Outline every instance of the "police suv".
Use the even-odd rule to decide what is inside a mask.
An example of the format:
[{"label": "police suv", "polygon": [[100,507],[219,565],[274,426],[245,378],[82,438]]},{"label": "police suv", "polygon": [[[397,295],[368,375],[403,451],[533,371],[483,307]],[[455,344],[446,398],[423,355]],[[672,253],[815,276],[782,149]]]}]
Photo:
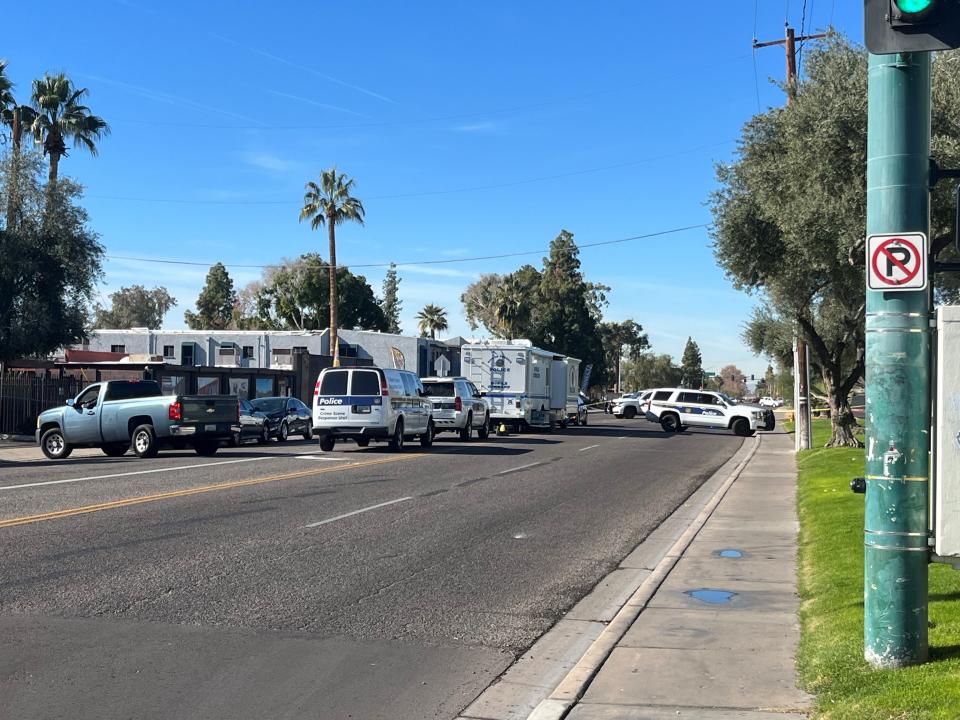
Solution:
[{"label": "police suv", "polygon": [[652,422],[658,422],[665,432],[678,432],[687,427],[705,427],[730,429],[737,435],[746,437],[751,436],[758,430],[773,430],[775,425],[773,411],[754,405],[743,404],[721,393],[681,388],[662,388],[650,391],[643,406],[646,419]]},{"label": "police suv", "polygon": [[315,387],[313,413],[313,432],[318,435],[321,450],[330,452],[338,440],[354,440],[359,447],[367,447],[371,440],[386,441],[393,451],[402,451],[406,439],[417,437],[424,448],[432,446],[435,432],[432,402],[425,395],[423,386],[416,373],[405,370],[366,367],[362,368],[328,368],[321,371]]}]

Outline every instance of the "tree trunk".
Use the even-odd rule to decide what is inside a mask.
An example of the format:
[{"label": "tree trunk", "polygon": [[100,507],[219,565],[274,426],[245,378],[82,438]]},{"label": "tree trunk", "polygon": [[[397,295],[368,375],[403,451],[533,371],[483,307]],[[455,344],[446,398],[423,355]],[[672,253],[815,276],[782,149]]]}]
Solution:
[{"label": "tree trunk", "polygon": [[6,230],[11,231],[17,224],[17,218],[20,206],[18,185],[22,129],[21,122],[21,109],[16,105],[13,109],[12,134],[12,146],[8,200],[6,212]]},{"label": "tree trunk", "polygon": [[864,445],[857,439],[855,432],[857,421],[849,405],[849,388],[845,387],[846,383],[837,383],[830,373],[826,371],[822,373],[826,389],[831,418],[831,437],[824,447],[851,447],[860,448]]},{"label": "tree trunk", "polygon": [[329,307],[330,349],[331,355],[339,356],[337,341],[338,343],[337,281],[336,272],[337,268],[334,218],[328,214],[327,218],[329,245]]},{"label": "tree trunk", "polygon": [[58,177],[58,169],[60,157],[59,153],[53,152],[50,155],[48,178],[48,182],[51,189],[56,184]]}]

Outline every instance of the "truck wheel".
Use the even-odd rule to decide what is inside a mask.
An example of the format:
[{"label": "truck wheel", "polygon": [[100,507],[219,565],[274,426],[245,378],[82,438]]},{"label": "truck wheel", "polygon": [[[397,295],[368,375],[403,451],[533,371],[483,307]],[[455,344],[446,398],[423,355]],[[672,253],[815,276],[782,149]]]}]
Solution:
[{"label": "truck wheel", "polygon": [[[421,434],[419,438],[421,447],[428,448],[432,446],[435,433],[434,424],[432,420],[429,420],[426,432]],[[472,435],[472,428],[470,428],[471,432]]]},{"label": "truck wheel", "polygon": [[362,437],[356,439],[356,444],[361,448],[365,448],[369,446],[370,442],[370,437]]},{"label": "truck wheel", "polygon": [[73,449],[66,443],[61,430],[58,428],[53,428],[44,432],[41,438],[41,449],[46,457],[54,460],[67,458],[71,453]]},{"label": "truck wheel", "polygon": [[672,413],[665,413],[660,420],[661,427],[665,432],[672,433],[678,432],[681,426],[678,415]]},{"label": "truck wheel", "polygon": [[629,420],[634,418],[637,414],[637,410],[632,406],[627,406],[623,412],[623,417]]},{"label": "truck wheel", "polygon": [[311,441],[313,438],[313,429],[312,425],[308,425],[306,430],[303,434],[304,440]]},{"label": "truck wheel", "polygon": [[472,424],[473,422],[472,413],[468,413],[466,424],[459,432],[459,436],[462,441],[471,441],[473,433],[473,428]]},{"label": "truck wheel", "polygon": [[289,430],[286,421],[281,423],[278,431],[277,438],[278,442],[286,442],[289,436]]},{"label": "truck wheel", "polygon": [[389,442],[390,449],[396,452],[402,452],[404,448],[404,438],[403,433],[404,427],[402,418],[397,420],[395,431]]},{"label": "truck wheel", "polygon": [[119,444],[112,444],[106,445],[101,448],[102,452],[109,457],[120,457],[125,455],[130,446],[119,442]]},{"label": "truck wheel", "polygon": [[490,419],[487,414],[484,419],[483,425],[478,429],[477,433],[479,439],[484,440],[489,439],[490,429]]},{"label": "truck wheel", "polygon": [[330,452],[334,450],[335,444],[335,438],[329,435],[327,435],[320,438],[319,442],[319,446],[322,452]]},{"label": "truck wheel", "polygon": [[141,458],[148,458],[156,456],[158,452],[154,428],[149,424],[143,424],[135,428],[131,437],[131,448],[136,455]]},{"label": "truck wheel", "polygon": [[228,443],[230,447],[234,448],[242,446],[242,434],[239,432],[232,433]]},{"label": "truck wheel", "polygon": [[203,456],[212,456],[216,454],[219,448],[219,441],[215,439],[207,439],[198,441],[194,446],[194,449],[197,454]]},{"label": "truck wheel", "polygon": [[588,417],[589,411],[584,411],[581,422],[581,425],[585,427],[588,425]]},{"label": "truck wheel", "polygon": [[749,437],[755,433],[750,427],[749,421],[745,418],[738,418],[733,423],[732,427],[734,434],[743,437]]}]

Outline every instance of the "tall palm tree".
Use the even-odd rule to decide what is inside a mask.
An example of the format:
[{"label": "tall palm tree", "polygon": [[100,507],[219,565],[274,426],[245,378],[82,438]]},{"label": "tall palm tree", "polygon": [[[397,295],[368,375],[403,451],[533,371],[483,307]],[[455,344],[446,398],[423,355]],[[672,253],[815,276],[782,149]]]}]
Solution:
[{"label": "tall palm tree", "polygon": [[417,314],[418,326],[421,336],[425,337],[429,331],[431,339],[436,339],[436,331],[443,331],[448,329],[447,311],[443,308],[433,304],[428,304]]},{"label": "tall palm tree", "polygon": [[10,127],[11,143],[11,156],[6,214],[6,225],[8,229],[13,228],[16,223],[19,206],[19,179],[20,161],[23,129],[34,121],[34,111],[28,106],[22,106],[17,103],[12,91],[14,85],[6,74],[7,61],[0,59],[0,124]]},{"label": "tall palm tree", "polygon": [[494,300],[494,315],[501,334],[508,339],[516,336],[516,329],[520,321],[530,312],[526,305],[523,289],[514,277],[508,277],[504,283],[499,287]]},{"label": "tall palm tree", "polygon": [[59,73],[54,75],[47,74],[42,78],[33,81],[32,90],[33,109],[35,114],[29,128],[38,144],[42,145],[44,154],[49,156],[49,183],[52,187],[57,181],[60,158],[67,155],[66,141],[71,140],[75,146],[84,146],[92,155],[97,156],[97,141],[109,134],[110,130],[105,120],[91,113],[81,101],[88,93],[87,88],[76,88],[65,74]]},{"label": "tall palm tree", "polygon": [[354,185],[354,180],[341,173],[335,167],[321,172],[319,185],[312,181],[305,184],[304,204],[299,215],[300,221],[310,219],[311,229],[315,230],[326,223],[328,229],[329,249],[329,284],[330,348],[334,355],[338,355],[338,326],[336,269],[337,271],[335,227],[347,221],[354,221],[363,226],[365,212],[361,201],[350,195]]}]

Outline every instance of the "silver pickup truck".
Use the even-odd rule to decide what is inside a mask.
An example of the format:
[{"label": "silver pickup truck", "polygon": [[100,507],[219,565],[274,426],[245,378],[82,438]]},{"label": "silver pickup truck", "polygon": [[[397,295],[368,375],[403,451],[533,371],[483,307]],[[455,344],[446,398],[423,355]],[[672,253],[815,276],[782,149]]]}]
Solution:
[{"label": "silver pickup truck", "polygon": [[234,395],[164,396],[155,381],[108,381],[91,385],[63,406],[48,410],[39,415],[37,422],[36,439],[44,454],[51,459],[67,458],[74,448],[87,447],[101,448],[106,455],[113,457],[120,456],[131,450],[141,458],[156,456],[159,449],[166,447],[183,448],[191,445],[198,454],[208,456],[216,453],[221,440],[228,440],[240,430],[238,400]]}]

